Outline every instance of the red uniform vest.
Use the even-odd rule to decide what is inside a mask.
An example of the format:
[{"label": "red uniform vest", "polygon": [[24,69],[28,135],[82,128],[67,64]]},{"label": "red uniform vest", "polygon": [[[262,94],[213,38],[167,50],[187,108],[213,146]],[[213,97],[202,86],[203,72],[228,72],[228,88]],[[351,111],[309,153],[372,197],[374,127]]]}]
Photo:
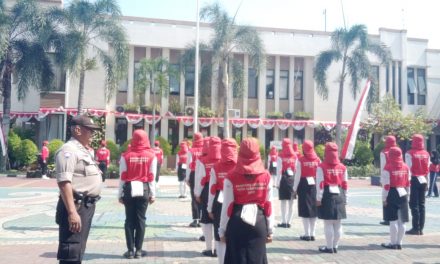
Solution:
[{"label": "red uniform vest", "polygon": [[141,152],[128,152],[123,155],[127,166],[127,170],[121,174],[121,179],[124,181],[131,181],[152,182],[154,179],[153,174],[150,170],[151,164],[155,156],[154,152],[150,150],[145,150]]},{"label": "red uniform vest", "polygon": [[428,174],[429,170],[429,162],[430,156],[428,152],[424,150],[414,150],[412,149],[407,152],[411,155],[411,163],[412,161],[411,172],[412,176],[424,176]]},{"label": "red uniform vest", "polygon": [[163,162],[163,153],[162,149],[158,148],[160,147],[156,147],[152,150],[154,150],[157,160],[158,164],[162,164]]},{"label": "red uniform vest", "polygon": [[197,160],[201,157],[202,153],[202,149],[201,147],[199,148],[192,148],[188,151],[191,153],[191,157],[192,159],[190,165],[190,167],[191,171],[195,171],[195,165]]},{"label": "red uniform vest", "polygon": [[[390,182],[389,187],[409,187],[410,183],[408,179],[408,166],[404,163],[401,168],[393,168],[387,167],[385,170],[389,172],[390,176]],[[385,189],[388,190],[387,186],[384,186]]]},{"label": "red uniform vest", "polygon": [[248,180],[244,175],[237,175],[229,174],[228,178],[231,182],[233,186],[234,201],[228,209],[228,215],[231,216],[234,203],[235,204],[241,205],[252,204],[256,204],[263,208],[266,216],[271,216],[271,205],[270,201],[266,201],[271,177],[269,173],[266,171]]},{"label": "red uniform vest", "polygon": [[216,184],[211,185],[211,190],[210,190],[213,195],[218,191],[223,191],[224,179],[227,177],[228,173],[232,171],[235,167],[236,163],[234,162],[229,162],[227,163],[219,163],[214,166],[214,170],[216,177]]},{"label": "red uniform vest", "polygon": [[318,158],[317,158],[313,160],[308,159],[304,156],[299,159],[301,166],[301,177],[309,177],[311,176],[315,178],[316,176],[316,170],[320,163],[320,159]]},{"label": "red uniform vest", "polygon": [[187,153],[178,153],[179,160],[178,164],[180,165],[182,164],[186,164],[187,160]]},{"label": "red uniform vest", "polygon": [[107,148],[102,148],[104,147],[100,148],[99,148],[96,154],[97,156],[97,160],[100,161],[105,161],[107,164],[107,166],[109,162],[110,152]]},{"label": "red uniform vest", "polygon": [[42,156],[43,161],[47,161],[47,160],[49,156],[49,150],[47,146],[43,146],[42,149],[41,158]]},{"label": "red uniform vest", "polygon": [[318,166],[321,167],[324,175],[324,179],[321,183],[321,184],[320,188],[323,189],[325,185],[326,186],[335,185],[342,187],[342,189],[347,190],[347,181],[345,181],[344,177],[346,169],[344,165],[340,163],[336,165],[330,165],[326,163],[322,163]]},{"label": "red uniform vest", "polygon": [[277,162],[278,155],[269,155],[270,159],[270,162]]},{"label": "red uniform vest", "polygon": [[293,172],[296,170],[296,158],[294,157],[284,157],[280,156],[280,157],[282,161],[282,173],[286,172],[289,167]]},{"label": "red uniform vest", "polygon": [[215,163],[203,163],[205,167],[205,175],[201,180],[201,185],[204,186],[208,183],[209,183],[210,177],[210,173],[212,168],[214,167]]},{"label": "red uniform vest", "polygon": [[437,164],[431,163],[429,167],[429,171],[432,172],[439,172],[440,168],[439,164]]}]

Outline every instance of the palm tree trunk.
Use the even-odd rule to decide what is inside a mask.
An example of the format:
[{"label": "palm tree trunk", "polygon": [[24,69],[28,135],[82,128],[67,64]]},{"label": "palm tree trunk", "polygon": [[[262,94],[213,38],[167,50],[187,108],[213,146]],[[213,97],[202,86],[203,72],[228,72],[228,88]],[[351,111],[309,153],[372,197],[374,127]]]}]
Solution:
[{"label": "palm tree trunk", "polygon": [[85,74],[85,70],[83,69],[81,69],[80,74],[79,87],[78,104],[78,115],[82,114],[83,110],[84,92],[84,88]]},{"label": "palm tree trunk", "polygon": [[339,86],[339,90],[337,107],[336,126],[336,143],[338,147],[339,151],[340,154],[342,145],[341,144],[342,120],[343,100],[344,89],[345,75],[346,62],[347,54],[347,50],[345,50],[342,68],[342,71]]},{"label": "palm tree trunk", "polygon": [[3,93],[2,91],[3,99],[3,109],[2,126],[3,134],[5,141],[6,156],[1,155],[0,166],[0,171],[2,172],[6,171],[8,163],[8,138],[10,123],[10,119],[11,97],[11,80],[12,72],[9,63],[5,62],[5,69],[3,72],[2,85]]},{"label": "palm tree trunk", "polygon": [[[155,118],[156,114],[156,110],[155,103],[156,105],[156,100],[155,96],[156,92],[154,89],[154,79],[152,75],[151,78],[151,88],[153,92],[153,109],[152,113],[153,117],[152,124],[152,129],[150,132],[150,144],[152,149],[154,147],[155,135],[155,131],[156,123]],[[195,111],[197,111],[196,109]]]},{"label": "palm tree trunk", "polygon": [[223,65],[223,76],[222,80],[225,91],[224,116],[224,132],[223,134],[224,138],[229,138],[229,116],[228,112],[229,98],[229,87],[228,70],[228,66],[227,62],[224,62]]}]

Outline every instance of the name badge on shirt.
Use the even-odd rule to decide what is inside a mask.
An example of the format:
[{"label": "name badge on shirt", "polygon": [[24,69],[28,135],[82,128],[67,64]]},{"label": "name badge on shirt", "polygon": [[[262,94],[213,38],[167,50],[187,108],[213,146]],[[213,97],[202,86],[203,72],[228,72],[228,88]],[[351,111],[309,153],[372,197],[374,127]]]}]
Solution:
[{"label": "name badge on shirt", "polygon": [[131,186],[131,197],[142,197],[144,194],[144,189],[143,182],[139,181],[132,181],[130,182]]},{"label": "name badge on shirt", "polygon": [[428,183],[427,182],[426,177],[424,176],[417,176],[417,178],[420,184]]},{"label": "name badge on shirt", "polygon": [[407,195],[407,192],[405,188],[401,187],[397,187],[396,189],[399,195],[399,197],[403,197],[403,196]]},{"label": "name badge on shirt", "polygon": [[272,167],[276,168],[277,166],[277,162],[272,162]]},{"label": "name badge on shirt", "polygon": [[293,176],[294,175],[292,169],[290,168],[288,168],[287,171],[286,170],[288,176]]},{"label": "name badge on shirt", "polygon": [[314,177],[306,177],[308,185],[315,185],[315,181]]},{"label": "name badge on shirt", "polygon": [[224,200],[223,191],[220,191],[217,199],[217,202],[222,203],[223,203]]},{"label": "name badge on shirt", "polygon": [[258,209],[256,204],[247,204],[242,206],[241,219],[246,223],[252,226],[255,226],[257,214],[257,211]]},{"label": "name badge on shirt", "polygon": [[188,164],[184,163],[182,164],[181,165],[182,170],[183,169],[187,169],[187,165]]},{"label": "name badge on shirt", "polygon": [[330,185],[329,188],[329,192],[334,194],[338,194],[340,193],[339,186],[337,185]]}]

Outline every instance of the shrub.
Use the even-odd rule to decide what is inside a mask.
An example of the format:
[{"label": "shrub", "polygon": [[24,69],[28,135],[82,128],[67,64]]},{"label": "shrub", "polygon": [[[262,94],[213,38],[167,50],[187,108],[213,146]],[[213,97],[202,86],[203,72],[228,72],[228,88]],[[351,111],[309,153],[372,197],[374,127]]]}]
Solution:
[{"label": "shrub", "polygon": [[108,168],[107,173],[107,178],[114,179],[120,178],[119,177],[119,166],[113,163],[111,163]]},{"label": "shrub", "polygon": [[347,166],[347,173],[349,177],[367,177],[375,175],[379,175],[379,169],[377,168],[372,164],[369,164],[365,166]]},{"label": "shrub", "polygon": [[357,141],[356,146],[355,144],[354,156],[356,165],[362,166],[371,165],[374,158],[372,150],[371,150],[368,142],[361,141]]},{"label": "shrub", "polygon": [[54,139],[50,141],[48,145],[49,153],[49,158],[48,163],[54,163],[55,155],[58,150],[64,143],[62,140],[56,139]]},{"label": "shrub", "polygon": [[164,138],[160,136],[156,137],[156,138],[160,143],[160,147],[163,151],[163,155],[166,156],[171,155],[171,152],[172,148],[168,141]]},{"label": "shrub", "polygon": [[129,144],[131,144],[131,139],[130,139],[127,141],[119,147],[119,152],[122,156],[122,152],[123,154],[127,149]]},{"label": "shrub", "polygon": [[13,130],[14,133],[18,135],[21,139],[29,139],[34,140],[36,135],[35,129],[26,129],[23,127],[14,127]]},{"label": "shrub", "polygon": [[312,118],[312,114],[308,112],[299,111],[295,111],[293,115],[294,115],[294,119],[297,120],[310,120]]},{"label": "shrub", "polygon": [[323,144],[319,144],[315,146],[315,151],[317,155],[318,155],[321,160],[325,160],[324,159],[325,146]]},{"label": "shrub", "polygon": [[118,146],[113,142],[115,141],[110,140],[106,140],[107,146],[105,146],[109,149],[110,153],[110,160],[112,161],[116,161],[118,160],[120,155]]},{"label": "shrub", "polygon": [[10,161],[10,162],[13,166],[15,168],[19,160],[18,159],[21,143],[21,139],[14,131],[10,131],[9,135],[8,136],[8,154]]},{"label": "shrub", "polygon": [[37,160],[38,149],[34,142],[28,139],[26,139],[21,142],[18,158],[21,164],[27,166],[33,163]]}]

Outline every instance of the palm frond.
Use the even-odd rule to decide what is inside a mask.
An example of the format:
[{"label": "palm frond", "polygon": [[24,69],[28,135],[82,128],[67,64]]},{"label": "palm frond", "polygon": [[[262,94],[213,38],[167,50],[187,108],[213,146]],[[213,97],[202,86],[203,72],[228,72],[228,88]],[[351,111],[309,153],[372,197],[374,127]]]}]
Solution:
[{"label": "palm frond", "polygon": [[347,58],[347,67],[349,75],[350,75],[352,88],[351,91],[354,100],[358,94],[360,90],[359,82],[363,79],[367,79],[370,75],[370,64],[368,59],[364,51],[361,47],[359,47],[351,52],[351,56]]},{"label": "palm frond", "polygon": [[317,91],[320,96],[325,100],[329,99],[328,98],[328,87],[326,81],[327,79],[326,72],[332,62],[340,60],[342,55],[341,55],[340,51],[336,50],[328,50],[320,53],[317,58],[316,64],[313,71],[313,76],[317,83]]},{"label": "palm frond", "polygon": [[368,47],[369,42],[368,37],[368,33],[367,29],[365,25],[354,25],[343,36],[346,47],[347,47],[351,46],[357,39],[359,42],[359,44],[362,49],[367,49]]},{"label": "palm frond", "polygon": [[232,59],[230,63],[232,67],[232,71],[233,81],[232,85],[233,91],[233,97],[237,98],[241,98],[243,97],[244,83],[244,73],[243,66],[241,62],[235,59]]},{"label": "palm frond", "polygon": [[264,55],[265,51],[262,40],[261,40],[256,29],[248,26],[238,26],[234,38],[236,45],[237,50],[243,51],[244,53],[248,54],[253,67],[258,72],[260,71],[265,62],[266,56]]},{"label": "palm frond", "polygon": [[387,67],[392,58],[390,50],[383,44],[376,43],[372,42],[370,42],[368,47],[368,51],[372,53],[377,56],[380,60],[383,65],[384,63]]}]

